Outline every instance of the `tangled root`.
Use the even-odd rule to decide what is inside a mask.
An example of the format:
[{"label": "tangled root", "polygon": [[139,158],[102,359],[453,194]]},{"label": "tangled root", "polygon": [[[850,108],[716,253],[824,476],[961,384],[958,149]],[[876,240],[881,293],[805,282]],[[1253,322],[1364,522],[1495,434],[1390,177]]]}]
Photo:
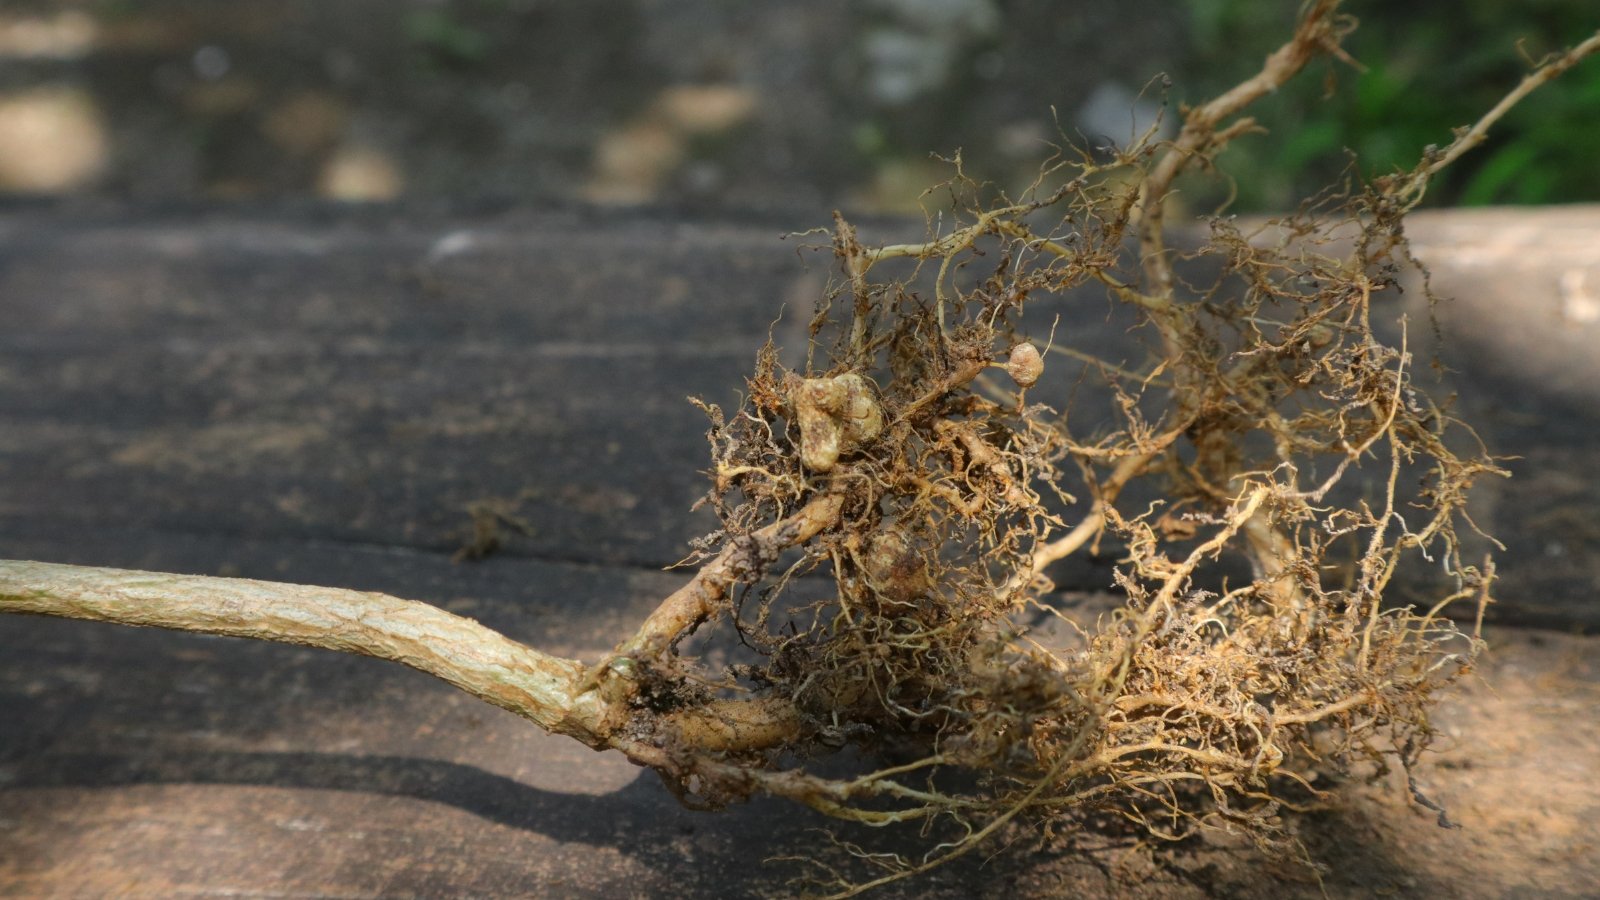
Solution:
[{"label": "tangled root", "polygon": [[[1250,128],[1229,118],[1320,53],[1334,53],[1351,23],[1322,1],[1310,5],[1293,40],[1236,90],[1189,112],[1175,143],[1138,143],[1110,160],[1065,151],[1016,199],[966,180],[956,157],[947,190],[954,204],[922,243],[870,246],[840,217],[831,236],[841,276],[816,306],[804,368],[785,371],[771,342],[760,351],[742,404],[728,412],[709,403],[713,506],[722,528],[696,545],[700,574],[616,658],[627,660],[639,742],[660,752],[648,759],[692,802],[717,805],[764,790],[849,821],[947,823],[955,835],[921,860],[889,858],[840,844],[871,865],[864,881],[823,866],[822,885],[845,896],[960,855],[1011,823],[1029,821],[1057,830],[1088,821],[1122,820],[1152,839],[1175,840],[1213,826],[1248,835],[1271,852],[1296,854],[1290,811],[1316,804],[1337,776],[1391,765],[1409,771],[1434,737],[1428,714],[1438,692],[1471,669],[1495,569],[1463,559],[1456,529],[1470,526],[1465,493],[1478,476],[1503,474],[1468,430],[1416,386],[1402,319],[1396,347],[1373,330],[1405,272],[1421,270],[1407,249],[1401,221],[1454,145],[1406,176],[1331,191],[1252,234],[1216,217],[1204,247],[1182,255],[1165,246],[1162,201],[1180,171]],[[1097,284],[1155,351],[1138,366],[1055,343],[1023,320]],[[1085,552],[1113,556],[1121,607],[1090,622],[1056,608],[1050,566]],[[713,667],[676,654],[677,640],[706,621],[736,636],[749,659]],[[814,775],[807,761],[847,746],[899,763],[850,780]],[[1420,560],[1438,572],[1424,607],[1383,602],[1397,571]],[[1109,408],[1112,421],[1082,434],[1069,411]],[[1207,283],[1177,277],[1186,259],[1219,272]]]}]

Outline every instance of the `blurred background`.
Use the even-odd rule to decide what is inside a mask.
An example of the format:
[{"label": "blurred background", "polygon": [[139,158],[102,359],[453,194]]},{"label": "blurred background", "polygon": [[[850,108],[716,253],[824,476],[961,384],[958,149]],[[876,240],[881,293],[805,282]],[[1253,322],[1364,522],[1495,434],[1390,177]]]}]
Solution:
[{"label": "blurred background", "polygon": [[[834,207],[889,212],[914,209],[920,192],[949,171],[929,154],[962,154],[967,173],[1014,190],[1026,185],[1054,143],[1119,142],[1156,119],[1169,75],[1171,104],[1201,98],[1248,74],[1287,33],[1299,4],[1292,0],[1123,0],[1113,3],[1042,0],[163,0],[5,0],[0,3],[0,193],[162,200],[315,198],[532,204],[578,201],[725,209]],[[1363,25],[1347,47],[1366,69],[1324,62],[1257,111],[1272,134],[1241,141],[1219,162],[1236,180],[1236,212],[1281,209],[1339,176],[1353,148],[1366,175],[1400,167],[1490,106],[1538,56],[1585,37],[1600,19],[1593,0],[1451,0],[1401,3],[1351,2]],[[1542,203],[1600,199],[1600,67],[1588,65],[1538,92],[1429,198],[1433,204]],[[1208,212],[1229,195],[1227,184],[1209,183],[1185,195],[1194,212]]]}]

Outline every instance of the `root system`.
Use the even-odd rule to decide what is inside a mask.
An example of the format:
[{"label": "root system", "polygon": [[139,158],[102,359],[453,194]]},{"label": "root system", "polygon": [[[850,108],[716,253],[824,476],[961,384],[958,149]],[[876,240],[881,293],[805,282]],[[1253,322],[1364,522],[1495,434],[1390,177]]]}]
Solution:
[{"label": "root system", "polygon": [[[1268,852],[1296,855],[1292,811],[1318,803],[1339,775],[1389,769],[1408,773],[1435,738],[1428,714],[1439,692],[1472,668],[1495,570],[1490,560],[1462,558],[1467,492],[1476,479],[1504,474],[1463,424],[1419,387],[1404,320],[1394,322],[1392,298],[1415,263],[1402,224],[1435,173],[1474,144],[1517,98],[1600,48],[1600,34],[1542,64],[1501,104],[1407,172],[1337,186],[1290,215],[1248,228],[1218,215],[1198,248],[1169,247],[1165,219],[1177,178],[1209,172],[1215,154],[1255,126],[1241,112],[1319,57],[1342,58],[1339,42],[1353,25],[1333,0],[1317,0],[1257,74],[1207,104],[1177,111],[1183,127],[1171,142],[1150,133],[1115,152],[1062,149],[1019,196],[967,180],[956,157],[922,243],[874,244],[841,217],[824,233],[839,275],[813,309],[804,363],[786,369],[771,342],[760,349],[737,406],[705,404],[711,453],[709,504],[721,521],[686,561],[696,573],[606,658],[591,666],[545,656],[437,609],[347,592],[22,563],[0,563],[0,608],[293,641],[400,660],[597,748],[615,748],[658,772],[686,803],[714,808],[764,791],[869,826],[914,822],[936,837],[926,855],[908,860],[838,843],[859,866],[814,860],[821,888],[844,896],[933,867],[1025,822],[1055,833],[1089,822],[1120,822],[1149,840],[1176,840],[1210,827],[1248,836]],[[1112,560],[1120,607],[1090,621],[1062,612],[1051,567],[1074,554]],[[1067,307],[1094,292],[1149,352],[1130,361],[1075,342]],[[1403,607],[1384,598],[1402,568],[1429,571],[1433,600]],[[848,746],[883,767],[856,777],[827,776],[816,761]],[[686,637],[720,633],[739,652],[696,659]],[[1408,778],[1415,802],[1449,820]]]}]

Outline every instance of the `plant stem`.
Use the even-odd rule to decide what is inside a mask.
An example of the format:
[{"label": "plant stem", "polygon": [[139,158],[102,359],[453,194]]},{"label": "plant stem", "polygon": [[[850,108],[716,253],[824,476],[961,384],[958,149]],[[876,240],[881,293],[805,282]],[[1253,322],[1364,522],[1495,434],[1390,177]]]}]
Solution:
[{"label": "plant stem", "polygon": [[230,578],[181,575],[0,559],[0,612],[38,614],[290,643],[391,660],[435,676],[483,700],[531,720],[547,731],[570,736],[596,748],[608,746],[610,710],[594,695],[581,695],[575,689],[584,672],[581,662],[540,653],[473,621],[426,604],[378,593]]},{"label": "plant stem", "polygon": [[1584,41],[1549,58],[1524,77],[1519,84],[1470,127],[1458,130],[1454,140],[1441,151],[1425,159],[1409,177],[1398,193],[1408,211],[1420,202],[1430,179],[1484,141],[1491,127],[1532,91],[1559,76],[1589,56],[1600,52],[1600,30]]},{"label": "plant stem", "polygon": [[595,749],[617,748],[638,764],[658,768],[673,764],[662,743],[691,752],[760,749],[791,740],[801,727],[799,714],[789,702],[771,699],[715,700],[624,729],[631,717],[626,702],[586,687],[583,663],[537,651],[473,621],[427,604],[378,593],[242,579],[183,575],[0,559],[0,613],[35,614],[289,643],[392,660],[439,678],[476,697],[534,722],[546,731],[574,738]]},{"label": "plant stem", "polygon": [[[1303,15],[1293,37],[1266,59],[1261,71],[1208,102],[1187,112],[1182,130],[1143,180],[1139,232],[1140,255],[1144,272],[1143,293],[1158,305],[1151,317],[1162,335],[1166,357],[1175,365],[1182,361],[1190,329],[1173,305],[1174,278],[1165,238],[1164,201],[1178,175],[1198,156],[1220,150],[1238,131],[1222,127],[1222,122],[1283,85],[1317,55],[1339,52],[1339,42],[1345,30],[1336,14],[1341,0],[1318,0]],[[1190,380],[1178,377],[1181,386]]]}]

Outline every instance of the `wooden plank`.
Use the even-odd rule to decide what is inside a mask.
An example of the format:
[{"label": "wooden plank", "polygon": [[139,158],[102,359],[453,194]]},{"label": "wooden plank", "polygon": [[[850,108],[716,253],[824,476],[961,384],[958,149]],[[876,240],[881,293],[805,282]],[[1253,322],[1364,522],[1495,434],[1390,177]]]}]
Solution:
[{"label": "wooden plank", "polygon": [[[793,355],[803,321],[831,266],[825,254],[797,254],[776,223],[690,223],[577,211],[397,223],[380,217],[207,213],[194,218],[26,211],[0,217],[0,287],[6,326],[0,333],[0,537],[37,527],[109,525],[453,550],[469,527],[467,506],[487,496],[513,500],[535,532],[507,542],[509,552],[535,557],[662,567],[712,521],[686,512],[704,488],[702,420],[686,396],[734,403],[753,351],[771,327]],[[1600,549],[1589,511],[1600,505],[1600,486],[1575,474],[1600,466],[1600,354],[1594,321],[1567,321],[1573,275],[1600,283],[1585,236],[1600,235],[1600,211],[1564,210],[1559,221],[1499,211],[1495,220],[1421,217],[1412,230],[1448,303],[1439,312],[1449,373],[1433,391],[1458,394],[1464,415],[1518,476],[1510,485],[1483,484],[1477,510],[1479,524],[1505,541],[1501,619],[1561,627],[1600,626],[1600,604],[1588,603],[1600,576],[1582,561]],[[1144,350],[1092,291],[1040,308],[1069,339],[1136,363]],[[1408,312],[1419,364],[1428,358],[1429,313],[1415,290],[1391,313]],[[1067,572],[1069,586],[1103,589],[1110,581],[1103,564]],[[1513,247],[1474,244],[1466,235],[1523,235]],[[1075,367],[1058,363],[1048,376],[1065,386]],[[1075,412],[1087,428],[1102,411],[1089,404]],[[917,226],[888,224],[877,230],[913,234]]]},{"label": "wooden plank", "polygon": [[10,228],[0,269],[0,296],[6,297],[2,459],[8,476],[0,514],[35,521],[132,523],[175,530],[281,535],[446,549],[474,498],[529,494],[524,511],[538,526],[526,552],[550,557],[665,564],[679,557],[685,537],[710,525],[685,515],[702,488],[705,447],[688,394],[731,396],[773,316],[773,303],[799,277],[785,254],[753,254],[754,234],[729,229],[687,232],[647,220],[620,227],[559,218],[476,230],[446,224],[408,229],[343,224],[299,229],[246,219],[169,227],[45,221]]},{"label": "wooden plank", "polygon": [[[1474,494],[1474,515],[1480,526],[1507,546],[1500,559],[1500,620],[1596,634],[1600,624],[1600,481],[1593,474],[1600,471],[1600,205],[1467,210],[1419,214],[1408,229],[1418,254],[1430,266],[1434,290],[1444,301],[1435,314],[1446,341],[1437,358],[1447,368],[1443,390],[1455,392],[1461,413],[1513,476],[1481,482]],[[1411,290],[1407,309],[1426,363],[1433,350],[1421,290]]]},{"label": "wooden plank", "polygon": [[[0,547],[6,556],[278,579],[384,591],[440,604],[554,652],[595,657],[683,577],[662,571],[711,520],[685,512],[704,487],[702,421],[685,396],[731,401],[780,300],[789,305],[775,332],[790,347],[829,266],[824,256],[806,266],[777,235],[809,222],[701,222],[579,211],[405,220],[360,213],[202,209],[191,214],[22,208],[0,211]],[[817,818],[765,801],[715,816],[692,814],[614,755],[596,755],[394,665],[287,647],[77,623],[0,619],[0,896],[267,894],[302,896],[782,894],[784,872],[756,861],[810,845]],[[1430,769],[1430,786],[1474,831],[1442,833],[1384,794],[1307,826],[1336,897],[1388,887],[1428,896],[1485,896],[1599,880],[1585,824],[1599,807],[1592,642],[1506,632],[1490,671],[1498,693],[1474,693],[1441,715],[1485,769]],[[1553,380],[1506,358],[1540,345],[1496,343],[1498,324],[1445,311],[1461,332],[1448,381],[1496,451],[1523,455],[1517,482],[1486,495],[1480,522],[1509,539],[1502,615],[1566,627],[1599,624],[1596,536],[1580,527],[1596,498],[1593,381]],[[1211,847],[1176,869],[1141,864],[1112,873],[1066,846],[1050,852],[968,862],[886,896],[1058,896],[1316,896],[1316,886],[1263,877],[1256,862]],[[1495,281],[1441,255],[1453,219],[1421,220],[1415,231],[1438,260],[1434,275],[1468,312],[1517,300],[1561,312],[1560,280]],[[482,565],[451,564],[472,500],[512,497],[535,528]],[[1096,297],[1061,302],[1070,334],[1127,359],[1142,352]],[[1600,343],[1549,342],[1581,372]],[[1546,883],[1518,881],[1516,854],[1547,860]],[[1541,270],[1590,264],[1575,245],[1543,258]],[[1523,819],[1501,784],[1519,784],[1543,812]],[[1104,561],[1073,571],[1078,587],[1109,583]]]}]

